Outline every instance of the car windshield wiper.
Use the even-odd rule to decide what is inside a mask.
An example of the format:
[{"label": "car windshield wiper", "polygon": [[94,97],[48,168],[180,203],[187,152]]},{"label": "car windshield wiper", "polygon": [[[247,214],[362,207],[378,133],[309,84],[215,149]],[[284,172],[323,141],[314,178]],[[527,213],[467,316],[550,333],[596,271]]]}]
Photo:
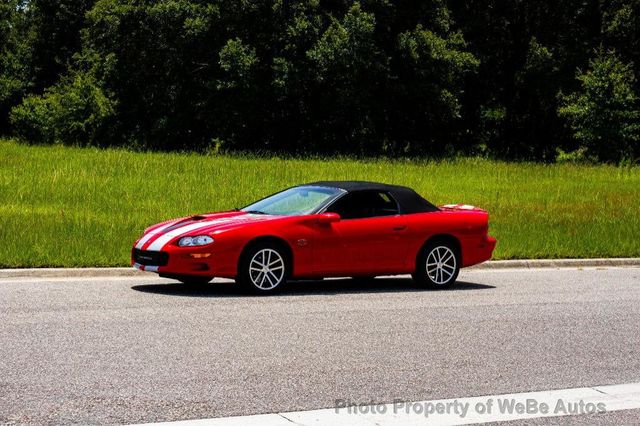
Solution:
[{"label": "car windshield wiper", "polygon": [[258,210],[246,210],[245,212],[250,214],[254,214],[267,215],[268,213]]}]

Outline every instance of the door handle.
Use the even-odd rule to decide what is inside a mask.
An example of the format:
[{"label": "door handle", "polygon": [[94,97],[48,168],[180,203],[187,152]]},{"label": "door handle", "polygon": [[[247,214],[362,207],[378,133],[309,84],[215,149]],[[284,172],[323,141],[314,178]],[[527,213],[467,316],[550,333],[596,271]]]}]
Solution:
[{"label": "door handle", "polygon": [[406,225],[401,225],[403,226],[399,226],[393,227],[393,231],[402,231],[408,228],[407,227]]}]

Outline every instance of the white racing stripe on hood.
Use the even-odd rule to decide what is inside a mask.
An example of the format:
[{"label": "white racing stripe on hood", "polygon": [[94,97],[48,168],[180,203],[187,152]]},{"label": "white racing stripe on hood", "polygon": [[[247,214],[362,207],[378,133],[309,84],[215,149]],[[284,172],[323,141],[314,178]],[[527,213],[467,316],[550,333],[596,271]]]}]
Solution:
[{"label": "white racing stripe on hood", "polygon": [[175,224],[175,222],[172,222],[167,224],[153,230],[144,235],[135,246],[136,249],[141,249],[146,242],[154,236],[165,229]]},{"label": "white racing stripe on hood", "polygon": [[203,222],[193,223],[188,225],[182,226],[176,229],[172,230],[161,236],[152,243],[146,250],[157,251],[161,250],[163,246],[174,238],[180,235],[199,229],[211,226],[216,221],[205,221]]},{"label": "white racing stripe on hood", "polygon": [[[189,232],[214,225],[235,222],[237,223],[242,222],[249,222],[257,219],[262,220],[266,219],[263,215],[246,214],[246,215],[226,217],[212,220],[188,224],[177,228],[168,232],[152,242],[150,246],[145,250],[159,251],[170,241],[174,238]],[[165,229],[166,227],[161,228]]]},{"label": "white racing stripe on hood", "polygon": [[161,250],[164,246],[166,244],[174,238],[192,231],[214,225],[233,222],[252,221],[260,216],[248,214],[249,215],[236,216],[221,218],[219,219],[194,223],[177,228],[163,235],[153,242],[146,250],[157,251]]}]

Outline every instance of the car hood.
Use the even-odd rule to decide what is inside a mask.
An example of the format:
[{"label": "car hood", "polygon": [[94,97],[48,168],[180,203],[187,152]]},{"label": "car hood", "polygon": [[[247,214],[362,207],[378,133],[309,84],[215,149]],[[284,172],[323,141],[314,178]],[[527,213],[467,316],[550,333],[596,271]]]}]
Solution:
[{"label": "car hood", "polygon": [[167,221],[153,226],[147,229],[142,237],[137,241],[135,246],[137,249],[154,250],[160,250],[168,243],[176,238],[187,235],[210,234],[217,233],[248,224],[275,220],[284,218],[281,216],[276,216],[260,214],[252,214],[239,211],[233,211],[231,212],[215,213],[198,215]]}]

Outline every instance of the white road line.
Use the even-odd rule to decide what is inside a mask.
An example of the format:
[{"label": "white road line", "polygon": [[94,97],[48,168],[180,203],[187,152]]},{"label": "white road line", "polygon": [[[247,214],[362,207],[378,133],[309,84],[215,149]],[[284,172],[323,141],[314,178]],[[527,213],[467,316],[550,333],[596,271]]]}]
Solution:
[{"label": "white road line", "polygon": [[[640,382],[624,384],[509,394],[439,400],[408,402],[399,401],[395,403],[375,405],[360,405],[356,408],[334,408],[292,412],[156,423],[153,425],[180,426],[227,426],[257,424],[269,426],[318,425],[458,425],[570,415],[589,414],[593,412],[603,413],[631,409],[640,409]],[[358,400],[350,402],[358,405]]]},{"label": "white road line", "polygon": [[[117,276],[71,277],[18,277],[0,278],[0,284],[23,283],[59,282],[66,283],[92,282],[109,283],[115,283],[137,281],[144,281],[148,283],[161,284],[176,284],[177,280],[161,278],[153,273],[141,273],[140,275],[130,276]],[[215,278],[211,283],[223,283],[227,284],[235,282],[231,279]]]}]

